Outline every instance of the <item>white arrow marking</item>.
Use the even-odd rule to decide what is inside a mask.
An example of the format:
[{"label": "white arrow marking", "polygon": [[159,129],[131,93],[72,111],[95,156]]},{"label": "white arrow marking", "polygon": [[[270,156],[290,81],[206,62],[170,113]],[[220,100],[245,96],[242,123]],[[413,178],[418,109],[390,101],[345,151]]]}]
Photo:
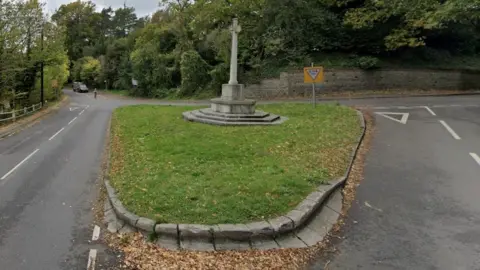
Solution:
[{"label": "white arrow marking", "polygon": [[[388,112],[376,112],[376,114],[380,115],[386,118],[402,124],[406,124],[408,120],[409,114],[410,113],[406,113]],[[400,115],[402,116],[401,120],[399,120],[393,117],[389,116],[390,115]]]}]

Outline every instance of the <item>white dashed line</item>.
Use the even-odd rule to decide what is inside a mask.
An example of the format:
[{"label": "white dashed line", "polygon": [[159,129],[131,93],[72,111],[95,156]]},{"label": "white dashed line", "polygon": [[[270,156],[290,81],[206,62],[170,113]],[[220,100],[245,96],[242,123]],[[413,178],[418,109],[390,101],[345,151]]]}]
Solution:
[{"label": "white dashed line", "polygon": [[77,117],[73,118],[68,124],[69,125],[73,123],[77,118]]},{"label": "white dashed line", "polygon": [[87,270],[94,270],[95,268],[95,263],[97,255],[97,250],[95,249],[91,249],[89,253],[88,261],[87,266]]},{"label": "white dashed line", "polygon": [[37,149],[29,155],[23,160],[18,164],[11,170],[0,179],[3,180],[4,180],[9,176],[17,169],[23,164],[27,161],[35,154],[40,150],[38,149]]},{"label": "white dashed line", "polygon": [[90,106],[91,105],[87,105],[86,108],[88,109]]},{"label": "white dashed line", "polygon": [[63,128],[61,129],[50,138],[49,137],[49,141],[51,141],[65,129],[66,128]]},{"label": "white dashed line", "polygon": [[476,161],[479,166],[480,164],[480,157],[475,153],[470,153],[471,157]]},{"label": "white dashed line", "polygon": [[96,225],[95,224],[92,237],[92,241],[97,241],[99,239],[100,233],[100,227]]},{"label": "white dashed line", "polygon": [[79,113],[79,116],[83,114],[85,111],[85,109],[83,110]]},{"label": "white dashed line", "polygon": [[458,136],[454,130],[444,121],[443,120],[439,120],[439,121],[456,140],[461,140],[460,136]]},{"label": "white dashed line", "polygon": [[427,106],[424,106],[424,107],[432,116],[436,116],[436,113]]}]

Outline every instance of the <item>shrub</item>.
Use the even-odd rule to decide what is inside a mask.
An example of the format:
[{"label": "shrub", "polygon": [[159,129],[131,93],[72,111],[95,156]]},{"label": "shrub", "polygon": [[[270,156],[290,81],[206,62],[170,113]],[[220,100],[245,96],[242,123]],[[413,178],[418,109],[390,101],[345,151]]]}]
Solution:
[{"label": "shrub", "polygon": [[361,69],[367,70],[374,69],[378,68],[379,60],[378,58],[370,56],[361,56],[363,57],[358,57],[356,61],[356,66]]},{"label": "shrub", "polygon": [[228,64],[224,63],[220,63],[212,69],[209,73],[210,77],[211,77],[211,81],[208,87],[210,89],[216,93],[217,95],[221,94],[221,90],[222,84],[226,84],[228,82],[229,76],[229,69]]},{"label": "shrub", "polygon": [[190,96],[205,88],[210,81],[210,73],[209,75],[210,66],[201,57],[195,50],[191,50],[183,53],[181,57],[180,65],[181,79],[181,86],[179,90],[179,96]]}]

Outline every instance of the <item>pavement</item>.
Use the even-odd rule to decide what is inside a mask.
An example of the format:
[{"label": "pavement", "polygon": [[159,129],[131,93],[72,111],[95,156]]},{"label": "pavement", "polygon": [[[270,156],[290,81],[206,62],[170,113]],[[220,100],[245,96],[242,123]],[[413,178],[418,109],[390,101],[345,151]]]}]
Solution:
[{"label": "pavement", "polygon": [[[357,201],[351,209],[344,234],[345,239],[337,244],[339,253],[329,258],[319,257],[313,265],[313,269],[321,269],[327,259],[331,269],[480,269],[480,231],[476,225],[480,224],[480,197],[476,196],[480,187],[480,160],[476,160],[476,155],[480,155],[480,144],[477,139],[480,132],[480,96],[452,96],[446,97],[387,98],[376,99],[342,100],[341,104],[372,107],[374,111],[387,114],[377,116],[377,129],[371,150],[367,157],[365,179],[358,189]],[[111,112],[118,106],[134,104],[188,105],[192,102],[169,102],[146,100],[141,101],[100,96],[95,101],[92,94],[81,94],[66,90],[71,103],[38,123],[0,141],[0,269],[86,269],[95,265],[97,269],[115,269],[116,257],[100,240],[104,228],[94,218],[94,208],[98,195],[98,180],[106,131]],[[408,113],[408,119],[397,113]]]},{"label": "pavement", "polygon": [[358,188],[356,198],[346,217],[345,226],[332,247],[336,252],[319,255],[309,268],[316,269],[480,269],[480,197],[477,193],[480,189],[480,97],[471,96],[467,98],[442,97],[389,100],[375,104],[372,109],[376,117],[376,128],[372,144],[365,163],[364,179]]}]

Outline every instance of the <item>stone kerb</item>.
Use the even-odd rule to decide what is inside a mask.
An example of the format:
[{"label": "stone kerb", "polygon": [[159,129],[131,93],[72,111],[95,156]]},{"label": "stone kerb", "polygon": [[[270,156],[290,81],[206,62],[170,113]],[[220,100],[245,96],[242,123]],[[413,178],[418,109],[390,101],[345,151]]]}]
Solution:
[{"label": "stone kerb", "polygon": [[323,205],[332,193],[343,185],[348,177],[355,158],[364,136],[366,127],[364,118],[362,113],[357,111],[362,130],[355,147],[350,157],[350,162],[343,176],[330,182],[328,185],[320,185],[317,190],[308,195],[297,207],[286,214],[269,220],[253,222],[246,224],[218,224],[214,225],[192,224],[169,224],[157,223],[150,219],[139,216],[127,210],[118,198],[114,189],[110,183],[108,175],[109,168],[107,166],[104,178],[104,182],[107,190],[107,196],[115,214],[118,219],[143,232],[150,233],[154,233],[159,237],[174,243],[174,245],[186,250],[209,250],[242,249],[250,248],[252,243],[258,241],[276,239],[290,234],[300,230],[305,227],[310,219]]}]

